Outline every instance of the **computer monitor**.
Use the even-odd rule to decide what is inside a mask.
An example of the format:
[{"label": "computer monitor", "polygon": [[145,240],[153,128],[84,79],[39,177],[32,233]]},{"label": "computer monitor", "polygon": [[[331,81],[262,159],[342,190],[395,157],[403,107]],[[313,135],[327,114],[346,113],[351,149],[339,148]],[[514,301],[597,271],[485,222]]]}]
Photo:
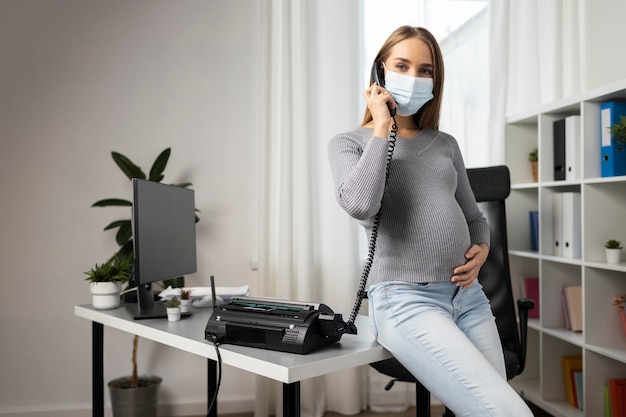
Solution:
[{"label": "computer monitor", "polygon": [[167,317],[164,303],[154,301],[151,283],[196,272],[196,243],[194,190],[140,179],[133,179],[132,227],[134,251],[134,276],[137,287],[137,303],[126,303],[127,309],[135,319]]}]

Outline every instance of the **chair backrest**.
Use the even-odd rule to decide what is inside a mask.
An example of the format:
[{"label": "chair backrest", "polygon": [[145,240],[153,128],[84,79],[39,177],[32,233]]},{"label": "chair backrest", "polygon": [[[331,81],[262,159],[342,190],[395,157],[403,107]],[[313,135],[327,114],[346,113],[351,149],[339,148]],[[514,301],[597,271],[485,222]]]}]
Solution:
[{"label": "chair backrest", "polygon": [[[510,174],[507,166],[493,166],[495,167],[466,169],[475,196],[480,208],[485,216],[489,225],[490,233],[490,252],[487,260],[480,270],[479,279],[490,302],[496,321],[503,349],[518,353],[520,349],[520,344],[515,306],[510,276],[507,237],[505,199],[510,195]],[[510,369],[507,363],[507,378],[512,378],[516,373],[516,369]]]}]

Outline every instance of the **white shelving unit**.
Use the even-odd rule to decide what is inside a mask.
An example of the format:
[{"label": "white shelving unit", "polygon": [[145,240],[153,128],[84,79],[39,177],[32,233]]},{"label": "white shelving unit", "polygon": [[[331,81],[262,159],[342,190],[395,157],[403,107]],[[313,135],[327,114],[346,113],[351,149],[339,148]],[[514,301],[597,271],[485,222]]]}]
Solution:
[{"label": "white shelving unit", "polygon": [[[617,310],[612,304],[614,296],[626,293],[626,261],[616,265],[606,264],[603,243],[611,237],[626,242],[626,176],[605,178],[601,177],[600,158],[600,103],[612,100],[626,100],[626,80],[542,107],[535,112],[508,118],[506,130],[506,160],[511,172],[512,192],[507,202],[507,211],[511,272],[514,288],[519,291],[521,276],[538,276],[540,285],[540,318],[530,320],[527,366],[523,374],[511,381],[513,386],[527,398],[553,415],[561,417],[604,416],[603,388],[610,378],[626,378],[626,340]],[[559,257],[552,254],[552,197],[554,193],[573,191],[581,193],[581,218],[582,254],[580,258]],[[581,174],[579,180],[553,181],[553,121],[572,115],[579,115],[581,126],[580,160]],[[584,411],[568,404],[560,358],[566,355],[583,355],[583,387]],[[581,285],[583,289],[583,332],[576,333],[565,329],[561,303],[561,293],[564,285]],[[530,210],[539,210],[539,252],[531,251],[529,216]],[[539,183],[533,183],[531,169],[526,157],[533,147],[539,148]]]}]

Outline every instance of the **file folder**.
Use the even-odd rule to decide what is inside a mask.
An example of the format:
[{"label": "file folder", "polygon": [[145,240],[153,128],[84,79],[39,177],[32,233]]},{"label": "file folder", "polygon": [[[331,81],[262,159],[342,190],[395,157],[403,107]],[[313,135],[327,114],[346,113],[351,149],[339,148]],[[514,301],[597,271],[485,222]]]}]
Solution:
[{"label": "file folder", "polygon": [[566,180],[565,169],[565,119],[561,119],[553,122],[553,154],[554,162],[553,160],[554,172],[554,181],[562,180]]},{"label": "file folder", "polygon": [[561,217],[562,224],[561,228],[562,232],[562,256],[570,258],[581,258],[581,206],[580,193],[576,192],[563,192],[561,198],[561,208],[562,212]]},{"label": "file folder", "polygon": [[552,250],[552,254],[555,256],[562,256],[563,253],[562,248],[563,231],[562,230],[562,193],[554,193],[553,196],[553,217],[552,221],[553,227]]},{"label": "file folder", "polygon": [[580,166],[581,164],[580,157],[581,149],[580,151],[581,144],[580,140],[581,136],[581,127],[580,116],[574,115],[575,116],[570,116],[565,119],[565,180],[576,180],[580,178]]},{"label": "file folder", "polygon": [[601,120],[601,133],[601,176],[606,177],[626,175],[626,144],[618,145],[610,133],[610,127],[619,121],[621,116],[626,115],[626,102],[618,101],[611,101],[600,104]]}]

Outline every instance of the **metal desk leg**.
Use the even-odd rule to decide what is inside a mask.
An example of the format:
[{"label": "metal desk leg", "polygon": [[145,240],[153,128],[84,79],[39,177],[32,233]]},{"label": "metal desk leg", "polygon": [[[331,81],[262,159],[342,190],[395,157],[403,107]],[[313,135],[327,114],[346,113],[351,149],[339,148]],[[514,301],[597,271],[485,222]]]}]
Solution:
[{"label": "metal desk leg", "polygon": [[283,386],[283,415],[286,416],[300,417],[300,382],[295,382],[290,384],[284,383]]},{"label": "metal desk leg", "polygon": [[92,417],[104,417],[104,386],[103,363],[103,325],[100,323],[92,322]]},{"label": "metal desk leg", "polygon": [[[209,407],[217,390],[217,362],[211,359],[207,359],[207,407]],[[217,397],[213,406],[208,411],[207,417],[217,417]]]}]

